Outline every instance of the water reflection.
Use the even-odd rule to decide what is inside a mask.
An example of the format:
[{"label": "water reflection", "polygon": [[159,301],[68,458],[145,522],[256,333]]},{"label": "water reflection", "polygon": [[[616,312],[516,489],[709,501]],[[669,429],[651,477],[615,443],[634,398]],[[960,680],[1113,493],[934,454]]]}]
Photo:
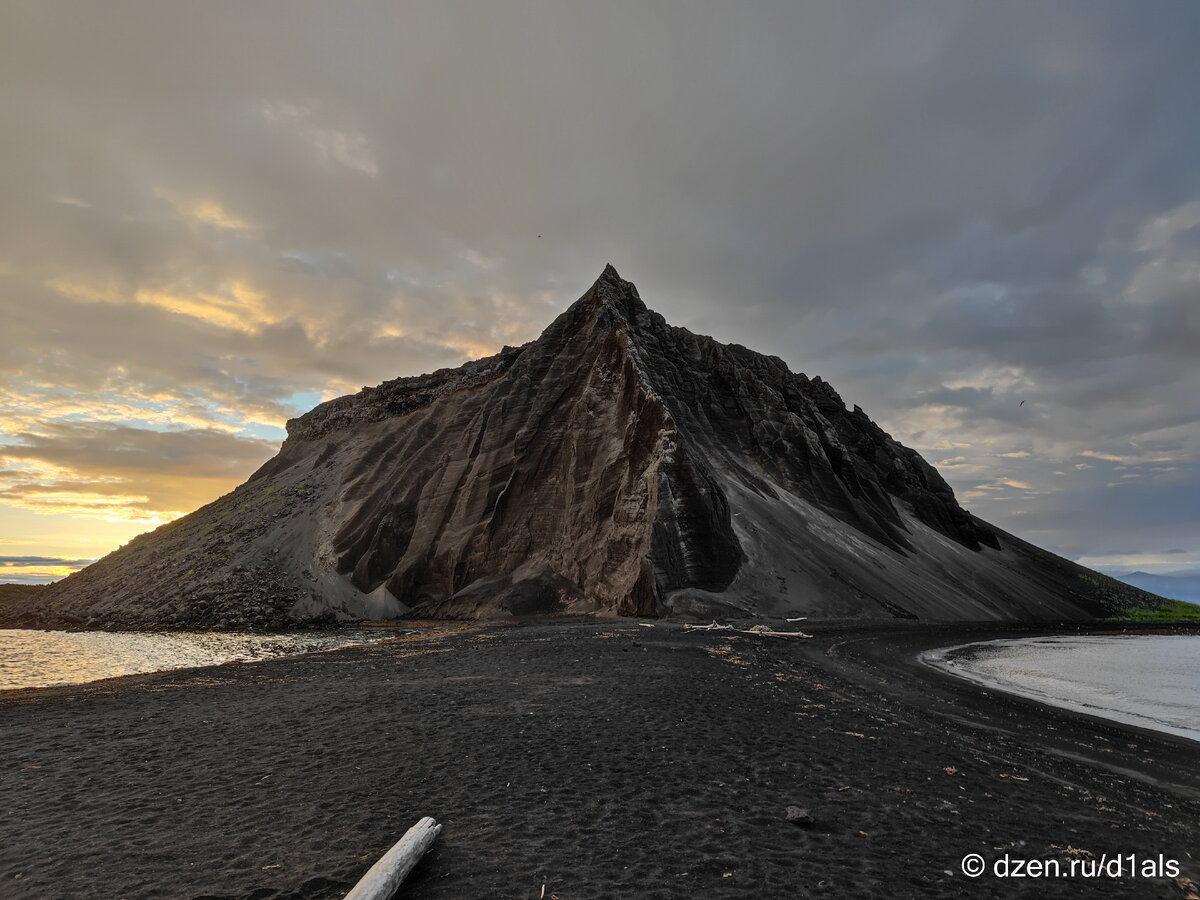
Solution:
[{"label": "water reflection", "polygon": [[926,662],[990,688],[995,688],[1061,707],[1200,741],[1200,637],[1157,635],[1096,635],[1092,636],[1058,636],[1002,640],[938,649],[921,655]]},{"label": "water reflection", "polygon": [[81,683],[112,677],[170,669],[221,664],[236,661],[252,661],[374,642],[407,633],[404,629],[357,628],[270,635],[225,633],[133,633],[36,631],[18,629],[0,630],[0,690]]}]

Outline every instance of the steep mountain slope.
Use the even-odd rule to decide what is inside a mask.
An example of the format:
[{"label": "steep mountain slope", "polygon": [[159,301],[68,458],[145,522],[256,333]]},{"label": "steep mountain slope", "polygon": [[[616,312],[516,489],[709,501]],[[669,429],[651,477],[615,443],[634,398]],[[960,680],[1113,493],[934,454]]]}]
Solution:
[{"label": "steep mountain slope", "polygon": [[325,403],[290,423],[281,452],[234,492],[182,519],[154,531],[44,591],[38,603],[9,606],[0,619],[54,625],[271,627],[301,621],[418,615],[468,617],[602,611],[634,616],[676,613],[975,620],[1087,618],[1141,596],[988,526],[959,507],[949,486],[917,453],[895,442],[858,409],[848,410],[828,383],[790,372],[781,360],[668,326],[610,266],[588,292],[528,345],[431,375],[398,379]]}]

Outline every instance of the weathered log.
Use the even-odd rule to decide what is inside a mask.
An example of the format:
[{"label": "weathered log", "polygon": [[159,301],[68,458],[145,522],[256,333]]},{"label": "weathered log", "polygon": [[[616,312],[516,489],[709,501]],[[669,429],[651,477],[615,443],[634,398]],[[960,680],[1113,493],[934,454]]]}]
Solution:
[{"label": "weathered log", "polygon": [[717,624],[714,620],[710,625],[699,626],[686,623],[683,625],[684,631],[700,631],[723,630],[734,630],[732,625]]},{"label": "weathered log", "polygon": [[407,831],[399,841],[374,864],[346,896],[344,900],[390,900],[398,889],[402,881],[432,845],[443,827],[432,818],[424,817]]},{"label": "weathered log", "polygon": [[778,638],[811,638],[812,635],[800,631],[792,632],[783,632],[771,630],[765,626],[758,625],[748,629],[736,629],[739,633]]},{"label": "weathered log", "polygon": [[726,624],[717,624],[714,620],[710,625],[698,626],[685,623],[683,627],[685,631],[734,631],[738,633],[780,638],[811,638],[812,635],[799,631],[793,632],[785,632],[772,630],[767,625],[755,625],[748,629],[738,629]]}]

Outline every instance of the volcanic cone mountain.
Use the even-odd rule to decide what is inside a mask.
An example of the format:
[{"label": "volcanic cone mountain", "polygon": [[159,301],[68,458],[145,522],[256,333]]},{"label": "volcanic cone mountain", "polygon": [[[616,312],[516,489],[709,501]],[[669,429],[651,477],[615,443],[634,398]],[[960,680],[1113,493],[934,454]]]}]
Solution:
[{"label": "volcanic cone mountain", "polygon": [[594,612],[644,616],[667,614],[1001,620],[1085,619],[1144,595],[1000,532],[964,511],[941,476],[915,452],[892,440],[857,407],[849,411],[828,383],[791,372],[781,360],[669,326],[610,265],[586,294],[529,344],[434,374],[398,379],[325,403],[291,422],[281,451],[242,486],[206,507],[144,536],[23,603],[6,606],[0,621],[100,627],[277,626],[302,621],[402,616],[455,617]]}]

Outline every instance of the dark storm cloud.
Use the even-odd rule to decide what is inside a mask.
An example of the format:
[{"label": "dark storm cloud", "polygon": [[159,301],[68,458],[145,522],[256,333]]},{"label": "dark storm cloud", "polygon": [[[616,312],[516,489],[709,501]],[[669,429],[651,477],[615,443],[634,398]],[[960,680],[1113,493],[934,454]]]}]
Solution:
[{"label": "dark storm cloud", "polygon": [[[782,356],[795,369],[822,376],[931,458],[963,457],[946,474],[976,512],[1013,528],[1028,515],[1045,543],[1082,555],[1104,546],[1185,547],[1200,560],[1200,523],[1171,517],[1175,539],[1133,527],[1120,544],[1121,521],[1150,522],[1165,496],[1105,466],[1157,465],[1192,490],[1200,407],[1200,108],[1192,97],[1200,76],[1200,8],[1190,4],[1081,3],[525,4],[6,4],[0,34],[0,203],[0,288],[7,329],[0,355],[0,431],[17,434],[29,420],[84,416],[88,403],[105,421],[206,429],[281,424],[304,398],[448,365],[529,339],[612,261],[670,321]],[[1073,509],[1112,527],[1112,540],[1069,520]]]},{"label": "dark storm cloud", "polygon": [[152,469],[179,476],[215,477],[226,473],[231,466],[238,466],[247,459],[263,458],[263,454],[273,449],[271,442],[253,440],[215,431],[194,429],[184,432],[158,432],[118,425],[81,423],[43,423],[37,433],[20,433],[14,436],[18,442],[4,447],[3,454],[12,459],[32,459],[70,468],[129,475]]},{"label": "dark storm cloud", "polygon": [[36,556],[0,556],[0,567],[54,566],[61,566],[76,569],[81,568],[92,563],[95,559],[70,559]]},{"label": "dark storm cloud", "polygon": [[44,513],[62,512],[85,516],[154,520],[160,513],[184,513],[214,498],[231,481],[241,481],[277,449],[274,443],[196,427],[185,431],[165,432],[112,424],[62,421],[36,424],[36,430],[9,435],[0,447],[0,502]]}]

